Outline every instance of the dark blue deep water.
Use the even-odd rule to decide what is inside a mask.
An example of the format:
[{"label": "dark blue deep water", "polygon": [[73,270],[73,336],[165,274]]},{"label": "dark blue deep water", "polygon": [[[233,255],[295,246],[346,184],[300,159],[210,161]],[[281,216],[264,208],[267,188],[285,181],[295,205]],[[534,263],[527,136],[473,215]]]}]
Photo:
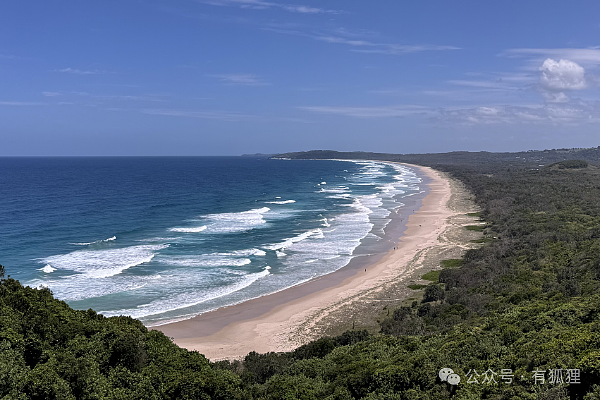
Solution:
[{"label": "dark blue deep water", "polygon": [[277,291],[341,268],[355,256],[376,252],[392,212],[402,206],[402,197],[419,192],[420,180],[414,171],[402,166],[376,162],[273,160],[249,157],[100,157],[96,158],[0,158],[0,261],[10,276],[32,287],[48,286],[57,297],[80,309],[92,308],[107,315],[130,315],[151,325],[185,318],[220,307]]}]

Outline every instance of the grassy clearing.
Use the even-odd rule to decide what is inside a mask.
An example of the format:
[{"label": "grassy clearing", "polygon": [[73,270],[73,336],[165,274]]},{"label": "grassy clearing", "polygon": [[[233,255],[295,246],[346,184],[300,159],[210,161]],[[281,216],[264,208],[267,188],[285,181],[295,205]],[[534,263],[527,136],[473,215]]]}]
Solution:
[{"label": "grassy clearing", "polygon": [[412,285],[408,285],[408,289],[409,288],[412,290],[420,290],[426,287],[428,285],[414,284],[410,284]]},{"label": "grassy clearing", "polygon": [[437,271],[431,271],[422,276],[423,281],[424,280],[427,280],[433,282],[438,282],[440,272],[439,270]]},{"label": "grassy clearing", "polygon": [[444,268],[456,268],[462,266],[463,262],[463,260],[461,259],[446,259],[440,261],[440,265]]},{"label": "grassy clearing", "polygon": [[483,232],[483,231],[485,227],[484,225],[467,225],[469,226],[465,226],[465,229],[472,231]]}]

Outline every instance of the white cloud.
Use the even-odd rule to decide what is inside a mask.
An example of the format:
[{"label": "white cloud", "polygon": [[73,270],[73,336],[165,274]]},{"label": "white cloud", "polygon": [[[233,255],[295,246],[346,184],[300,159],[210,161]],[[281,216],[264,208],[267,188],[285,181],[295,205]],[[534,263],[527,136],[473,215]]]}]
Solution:
[{"label": "white cloud", "polygon": [[469,72],[465,73],[466,76],[473,77],[473,79],[457,79],[446,81],[452,85],[470,88],[470,93],[474,96],[479,97],[485,92],[490,93],[502,93],[506,95],[510,92],[515,93],[526,89],[530,89],[534,87],[539,79],[539,70],[534,73],[517,73],[495,72],[488,73],[476,72]]},{"label": "white cloud", "polygon": [[532,83],[537,77],[537,73],[519,73],[521,72],[513,73],[507,73],[505,72],[497,74],[498,80],[504,82],[511,82],[517,84],[528,84]]},{"label": "white cloud", "polygon": [[503,52],[499,55],[510,57],[525,57],[532,58],[532,62],[539,64],[544,58],[565,59],[570,60],[586,67],[596,66],[600,64],[600,48],[552,48],[548,49],[536,48],[518,48],[516,49],[510,49]]},{"label": "white cloud", "polygon": [[317,40],[330,43],[343,44],[354,46],[376,46],[376,44],[367,41],[361,40],[352,40],[340,37],[330,36],[322,35],[324,36],[313,36],[314,39]]},{"label": "white cloud", "polygon": [[253,115],[227,111],[217,110],[197,110],[175,109],[142,109],[141,112],[145,114],[153,115],[202,119],[223,121],[228,122],[255,122],[260,123],[276,121],[299,123],[312,123],[312,121],[301,118],[276,116],[270,115]]},{"label": "white cloud", "polygon": [[[411,45],[389,44],[368,43],[369,46],[374,46],[373,48],[365,49],[353,49],[352,51],[356,52],[376,54],[402,55],[403,54],[427,51],[437,51],[460,50],[460,47],[441,45]],[[351,42],[346,44],[352,44]]]},{"label": "white cloud", "polygon": [[494,89],[515,90],[519,89],[518,87],[510,86],[504,83],[502,79],[498,79],[494,81],[476,80],[451,80],[447,82],[454,85],[486,89]]},{"label": "white cloud", "polygon": [[278,8],[290,12],[306,14],[340,14],[342,11],[319,8],[302,5],[290,4],[283,4],[258,0],[197,0],[197,2],[217,6],[238,6],[241,8],[262,10],[267,9]]},{"label": "white cloud", "polygon": [[78,75],[89,75],[104,74],[108,73],[108,71],[96,70],[86,70],[76,69],[68,67],[68,68],[53,70],[56,72],[66,73]]},{"label": "white cloud", "polygon": [[343,27],[339,27],[332,30],[333,33],[340,36],[351,37],[368,37],[373,38],[381,36],[378,32],[370,30],[364,29],[353,30],[349,30]]},{"label": "white cloud", "polygon": [[444,124],[475,125],[505,124],[566,125],[576,126],[587,123],[600,123],[600,103],[590,103],[579,100],[570,100],[557,103],[547,103],[541,106],[495,106],[483,107],[444,109],[439,110],[439,116],[433,119]]},{"label": "white cloud", "polygon": [[393,106],[367,107],[344,107],[322,106],[313,106],[299,107],[297,108],[312,112],[327,114],[347,116],[363,118],[378,118],[403,117],[413,115],[421,115],[433,112],[430,108],[421,106],[411,105],[395,105]]},{"label": "white cloud", "polygon": [[46,105],[46,103],[36,102],[31,102],[13,101],[0,101],[0,105],[9,106],[33,106]]},{"label": "white cloud", "polygon": [[214,75],[208,75],[208,76],[216,78],[225,83],[235,85],[258,86],[264,86],[269,84],[265,82],[260,80],[256,75],[250,74],[216,74]]},{"label": "white cloud", "polygon": [[[350,39],[341,36],[348,36],[347,34],[337,35],[333,34],[313,33],[304,32],[297,30],[281,28],[276,24],[272,24],[268,27],[262,29],[264,30],[284,34],[306,37],[319,41],[329,43],[346,45],[352,47],[351,51],[365,53],[400,55],[410,53],[426,51],[438,51],[459,50],[459,47],[443,45],[431,45],[427,44],[413,45],[408,45],[389,43],[378,43],[366,40]],[[333,32],[339,31],[339,29]],[[351,36],[356,37],[357,35]]]},{"label": "white cloud", "polygon": [[286,10],[291,12],[302,13],[309,13],[307,14],[320,13],[331,12],[334,10],[325,10],[318,8],[305,6],[297,5],[288,5],[283,7]]},{"label": "white cloud", "polygon": [[95,95],[91,97],[102,99],[110,100],[127,101],[144,101],[159,102],[163,102],[167,101],[164,95]]},{"label": "white cloud", "polygon": [[156,115],[195,118],[229,121],[245,121],[255,119],[255,117],[251,115],[242,114],[223,111],[201,111],[187,110],[165,109],[145,109],[140,111],[145,114]]},{"label": "white cloud", "polygon": [[558,92],[554,93],[548,92],[543,92],[544,96],[547,102],[552,103],[564,103],[569,101],[571,99],[563,92]]},{"label": "white cloud", "polygon": [[300,109],[317,113],[359,118],[424,117],[443,126],[478,125],[559,125],[578,126],[591,123],[596,124],[600,123],[600,102],[590,102],[557,98],[557,102],[547,103],[543,105],[530,104],[518,105],[496,105],[434,108],[416,105],[397,105],[373,107],[345,107],[323,106],[297,107]]},{"label": "white cloud", "polygon": [[[156,94],[134,95],[98,95],[85,92],[71,91],[60,91],[54,92],[46,91],[41,94],[46,97],[63,97],[72,98],[73,96],[84,97],[89,99],[93,99],[97,101],[109,101],[113,100],[118,101],[132,101],[155,102],[164,102],[168,101],[169,96],[165,94]],[[64,101],[58,104],[75,104],[73,103]]]},{"label": "white cloud", "polygon": [[541,73],[539,82],[542,89],[551,92],[563,92],[569,90],[580,90],[586,88],[585,69],[575,62],[565,59],[560,59],[558,62],[553,59],[547,58],[539,69]]},{"label": "white cloud", "polygon": [[360,49],[352,49],[352,51],[366,53],[374,53],[395,55],[425,51],[435,51],[458,50],[459,47],[438,45],[407,45],[383,43],[376,43],[364,40],[353,40],[342,37],[329,35],[307,35],[314,39],[320,41],[337,44],[343,44],[355,47],[360,47]]}]

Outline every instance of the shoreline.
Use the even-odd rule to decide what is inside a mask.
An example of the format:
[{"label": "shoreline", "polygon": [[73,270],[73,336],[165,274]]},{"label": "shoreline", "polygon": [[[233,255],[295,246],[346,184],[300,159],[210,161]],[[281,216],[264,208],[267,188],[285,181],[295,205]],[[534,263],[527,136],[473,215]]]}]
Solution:
[{"label": "shoreline", "polygon": [[412,206],[403,199],[404,205],[385,238],[392,242],[392,249],[382,254],[354,258],[349,264],[334,272],[278,292],[202,314],[187,320],[152,327],[173,338],[176,344],[189,350],[197,350],[211,360],[232,359],[241,358],[253,350],[260,353],[291,350],[312,339],[309,332],[305,334],[301,332],[309,329],[339,307],[353,301],[361,301],[355,296],[381,287],[406,272],[408,264],[426,247],[435,246],[439,236],[448,225],[447,220],[453,213],[447,206],[451,194],[450,181],[431,168],[402,163],[418,170],[427,189],[414,197]]}]

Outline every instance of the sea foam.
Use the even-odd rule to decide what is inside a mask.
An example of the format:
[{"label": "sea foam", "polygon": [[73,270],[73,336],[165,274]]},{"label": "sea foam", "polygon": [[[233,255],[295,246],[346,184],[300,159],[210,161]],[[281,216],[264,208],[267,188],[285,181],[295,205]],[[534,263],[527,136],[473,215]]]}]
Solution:
[{"label": "sea foam", "polygon": [[56,269],[57,268],[53,268],[49,263],[42,268],[40,270],[46,273],[51,273],[55,271]]},{"label": "sea foam", "polygon": [[251,248],[253,249],[236,250],[231,252],[217,253],[212,253],[208,255],[214,256],[212,255],[221,256],[253,256],[251,255],[258,256],[264,256],[267,254],[264,251],[256,248]]},{"label": "sea foam", "polygon": [[188,256],[166,257],[161,257],[159,261],[167,265],[185,267],[241,267],[249,264],[253,261],[247,258],[233,258],[210,255],[199,255],[197,256]]},{"label": "sea foam", "polygon": [[168,230],[174,232],[191,233],[198,233],[206,230],[208,226],[202,226],[198,227],[187,227],[189,228],[183,227],[179,227],[171,228]]},{"label": "sea foam", "polygon": [[128,315],[137,318],[160,314],[191,307],[232,294],[250,286],[258,280],[264,278],[270,274],[270,267],[266,266],[262,271],[237,278],[235,282],[223,287],[206,290],[205,289],[192,291],[188,290],[165,298],[158,299],[131,309],[125,309],[113,311],[101,311],[101,313],[107,316],[122,315]]},{"label": "sea foam", "polygon": [[140,245],[113,249],[91,250],[79,250],[67,254],[51,256],[46,258],[41,261],[58,269],[80,273],[90,278],[106,278],[120,273],[129,268],[145,263],[150,262],[158,251],[168,247],[168,245]]},{"label": "sea foam", "polygon": [[283,242],[267,245],[264,248],[271,250],[283,250],[290,247],[294,244],[315,236],[319,237],[323,237],[323,231],[320,229],[314,229],[300,234],[296,236],[286,239]]},{"label": "sea foam", "polygon": [[84,246],[96,244],[104,242],[108,242],[113,241],[117,239],[116,236],[112,236],[112,237],[106,239],[94,241],[92,242],[74,243],[71,244],[75,245]]},{"label": "sea foam", "polygon": [[270,211],[270,207],[263,207],[258,209],[254,209],[242,212],[211,214],[200,217],[204,220],[208,222],[207,229],[207,233],[237,233],[246,231],[266,225],[266,221],[263,215]]},{"label": "sea foam", "polygon": [[276,204],[281,205],[294,203],[297,201],[293,200],[286,200],[282,201],[268,201],[264,203],[271,204]]}]

